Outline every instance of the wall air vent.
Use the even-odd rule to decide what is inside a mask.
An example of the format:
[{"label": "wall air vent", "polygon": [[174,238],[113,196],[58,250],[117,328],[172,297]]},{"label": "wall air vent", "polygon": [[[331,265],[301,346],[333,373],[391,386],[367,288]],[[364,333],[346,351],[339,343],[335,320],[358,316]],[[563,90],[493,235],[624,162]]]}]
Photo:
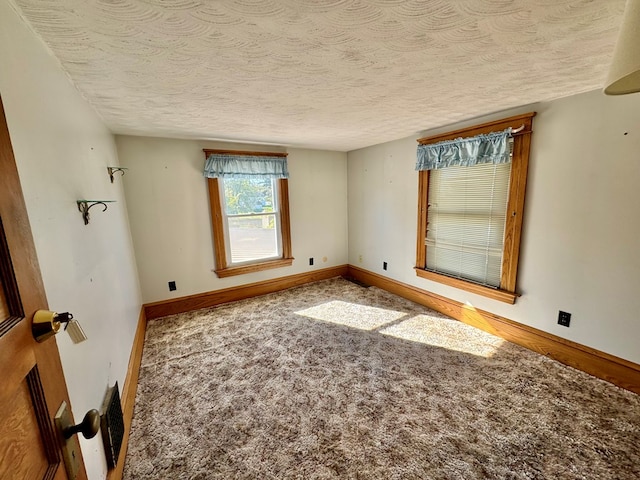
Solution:
[{"label": "wall air vent", "polygon": [[124,421],[117,381],[114,386],[108,389],[102,408],[101,423],[101,428],[107,463],[110,469],[116,466],[123,441],[124,435]]}]

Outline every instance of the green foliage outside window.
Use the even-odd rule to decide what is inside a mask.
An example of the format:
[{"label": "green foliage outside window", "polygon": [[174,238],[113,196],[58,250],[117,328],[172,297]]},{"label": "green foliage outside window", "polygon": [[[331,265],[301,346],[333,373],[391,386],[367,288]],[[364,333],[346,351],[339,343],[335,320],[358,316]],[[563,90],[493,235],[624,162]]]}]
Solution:
[{"label": "green foliage outside window", "polygon": [[273,212],[273,202],[274,194],[273,183],[270,178],[261,177],[249,178],[233,178],[224,180],[224,187],[226,210],[227,215],[234,215],[264,213]]},{"label": "green foliage outside window", "polygon": [[[247,177],[245,178],[238,178],[224,179],[225,209],[227,215],[241,215],[262,214],[274,212],[274,183],[270,178],[262,177]],[[229,221],[232,228],[241,229],[253,228],[270,229],[275,229],[275,215],[270,215],[260,216],[235,217]]]}]

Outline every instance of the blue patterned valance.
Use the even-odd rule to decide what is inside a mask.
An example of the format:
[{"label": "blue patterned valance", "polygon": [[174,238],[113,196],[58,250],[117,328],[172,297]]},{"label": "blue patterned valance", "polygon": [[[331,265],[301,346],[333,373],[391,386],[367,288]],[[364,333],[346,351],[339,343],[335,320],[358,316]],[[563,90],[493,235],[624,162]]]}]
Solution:
[{"label": "blue patterned valance", "polygon": [[204,172],[204,176],[208,178],[224,178],[255,176],[266,176],[277,179],[288,178],[287,160],[286,156],[251,155],[220,153],[213,153],[208,156],[206,162]]},{"label": "blue patterned valance", "polygon": [[419,145],[417,151],[416,170],[431,170],[455,166],[471,166],[479,164],[496,164],[507,163],[511,160],[509,140],[512,128],[509,128],[501,132],[494,132],[467,138],[461,138],[429,144]]}]

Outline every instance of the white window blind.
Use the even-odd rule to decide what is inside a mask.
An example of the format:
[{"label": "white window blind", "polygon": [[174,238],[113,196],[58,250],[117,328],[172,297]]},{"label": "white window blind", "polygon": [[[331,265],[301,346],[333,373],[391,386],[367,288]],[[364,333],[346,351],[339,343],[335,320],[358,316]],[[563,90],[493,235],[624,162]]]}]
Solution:
[{"label": "white window blind", "polygon": [[499,287],[500,281],[511,163],[451,167],[429,171],[428,204],[426,247],[426,269],[432,271],[494,287]]}]

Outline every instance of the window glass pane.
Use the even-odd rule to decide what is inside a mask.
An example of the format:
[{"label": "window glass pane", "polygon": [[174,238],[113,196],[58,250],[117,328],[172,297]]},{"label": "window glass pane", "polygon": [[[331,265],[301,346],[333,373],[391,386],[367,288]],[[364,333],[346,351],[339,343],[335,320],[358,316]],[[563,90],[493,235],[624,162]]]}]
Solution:
[{"label": "window glass pane", "polygon": [[225,213],[228,215],[274,212],[276,208],[274,200],[274,182],[269,177],[253,177],[249,178],[230,178],[224,179]]},{"label": "window glass pane", "polygon": [[228,218],[228,230],[230,243],[231,259],[231,263],[238,263],[280,256],[278,242],[276,214],[268,214],[245,217],[236,217]]}]

